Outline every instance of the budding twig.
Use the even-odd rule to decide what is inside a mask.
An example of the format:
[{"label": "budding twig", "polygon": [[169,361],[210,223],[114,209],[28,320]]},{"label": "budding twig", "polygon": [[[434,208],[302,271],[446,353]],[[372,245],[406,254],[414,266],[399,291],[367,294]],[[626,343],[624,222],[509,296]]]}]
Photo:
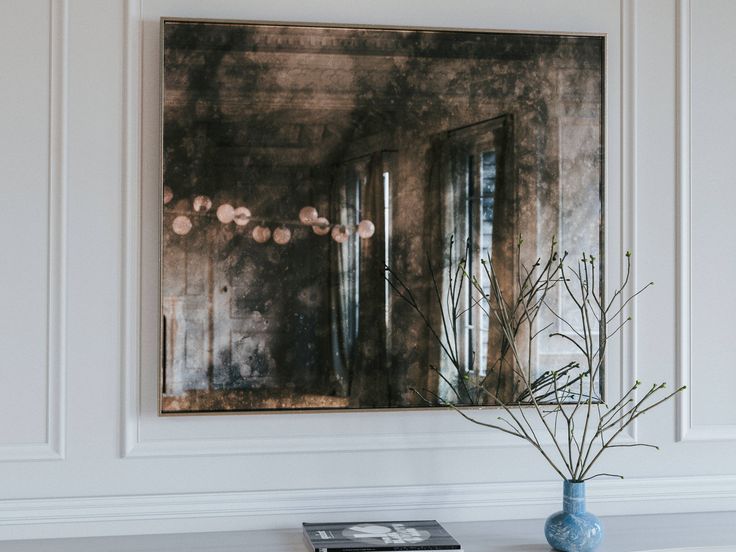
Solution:
[{"label": "budding twig", "polygon": [[[517,243],[514,289],[506,290],[489,254],[480,263],[480,277],[469,273],[467,261],[473,253],[468,242],[463,260],[454,260],[451,240],[445,276],[435,270],[428,256],[427,263],[433,297],[438,316],[434,317],[395,271],[386,266],[386,278],[394,291],[417,314],[439,346],[450,372],[438,365],[429,366],[449,388],[449,397],[429,390],[415,392],[424,403],[443,405],[453,410],[472,423],[502,432],[530,443],[562,478],[583,481],[599,477],[623,477],[617,474],[599,473],[587,475],[607,449],[641,447],[659,449],[656,445],[645,443],[619,443],[615,440],[635,420],[685,390],[683,386],[663,396],[664,384],[653,384],[638,398],[641,382],[637,381],[615,401],[601,402],[599,394],[608,341],[619,333],[631,319],[624,315],[628,307],[652,282],[633,292],[628,291],[631,275],[631,252],[626,253],[626,271],[621,284],[612,291],[610,301],[604,301],[595,256],[583,254],[574,267],[567,264],[567,252],[559,254],[554,239],[546,255],[527,267],[520,261],[523,239]],[[489,351],[487,367],[476,366],[475,350],[463,353],[462,341],[467,315],[476,311],[487,317],[489,329],[501,336],[495,351]],[[532,354],[536,342],[541,339],[562,341],[573,347],[579,358],[556,369],[541,370]],[[464,406],[498,406],[502,411],[497,424],[480,420],[464,410]],[[572,319],[551,304],[550,293],[556,290],[574,306]],[[569,331],[548,331],[554,323],[541,324],[545,313]],[[501,380],[510,377],[513,384],[502,390]]]}]

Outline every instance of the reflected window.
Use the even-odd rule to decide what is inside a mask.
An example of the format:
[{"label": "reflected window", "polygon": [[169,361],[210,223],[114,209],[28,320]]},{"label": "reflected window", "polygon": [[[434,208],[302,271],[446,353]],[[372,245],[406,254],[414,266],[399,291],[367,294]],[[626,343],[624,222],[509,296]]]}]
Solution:
[{"label": "reflected window", "polygon": [[[500,256],[506,256],[515,233],[513,217],[507,225],[498,225],[498,235],[494,235],[494,224],[513,209],[513,195],[509,189],[502,193],[504,170],[510,170],[503,165],[511,155],[506,150],[511,147],[507,138],[511,125],[511,117],[503,116],[448,132],[450,180],[446,195],[453,202],[453,215],[448,232],[453,234],[458,245],[458,255],[467,254],[466,269],[475,279],[484,294],[490,293],[490,281],[482,261]],[[496,358],[500,341],[489,328],[489,320],[478,301],[479,291],[469,286],[464,293],[465,309],[461,357],[479,376],[485,376],[489,371],[489,359]],[[500,275],[507,287],[511,285],[511,275],[507,272]]]},{"label": "reflected window", "polygon": [[[481,262],[492,249],[494,208],[494,197],[496,185],[496,153],[492,150],[480,151],[479,163],[472,154],[468,159],[468,218],[471,231],[469,232],[470,248],[474,253],[469,260],[472,272],[476,277],[484,294],[490,293],[490,280]],[[481,375],[485,375],[487,371],[489,338],[489,321],[478,305],[468,311],[470,333],[469,337],[471,350],[475,351],[475,369]],[[469,294],[474,291],[469,287]]]}]

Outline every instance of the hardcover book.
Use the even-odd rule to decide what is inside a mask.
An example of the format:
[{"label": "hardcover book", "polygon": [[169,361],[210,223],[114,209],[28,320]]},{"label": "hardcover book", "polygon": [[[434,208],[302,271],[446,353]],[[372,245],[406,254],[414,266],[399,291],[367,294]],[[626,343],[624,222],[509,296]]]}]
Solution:
[{"label": "hardcover book", "polygon": [[418,521],[394,521],[335,523],[303,523],[304,537],[310,552],[388,552],[405,551],[462,552],[461,545],[435,520],[420,520]]}]

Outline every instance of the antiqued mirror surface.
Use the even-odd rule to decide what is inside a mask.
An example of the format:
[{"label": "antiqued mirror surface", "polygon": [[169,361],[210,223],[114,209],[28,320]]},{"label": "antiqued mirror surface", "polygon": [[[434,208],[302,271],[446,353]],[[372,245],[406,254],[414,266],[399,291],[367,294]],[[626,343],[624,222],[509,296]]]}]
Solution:
[{"label": "antiqued mirror surface", "polygon": [[[163,20],[162,25],[161,413],[423,407],[427,405],[412,389],[447,398],[443,378],[455,378],[421,318],[392,291],[385,278],[385,265],[400,275],[429,314],[433,311],[433,289],[427,263],[433,263],[440,287],[447,285],[445,268],[465,252],[457,246],[454,260],[448,258],[449,239],[469,245],[468,270],[482,280],[480,260],[489,254],[513,294],[517,261],[532,263],[549,248],[553,236],[572,255],[602,253],[604,37],[442,30],[391,29],[178,20]],[[490,373],[494,354],[502,345],[482,312],[471,304],[458,329],[469,365],[499,390],[509,375]],[[540,370],[561,366],[575,358],[574,350],[561,344],[540,344],[533,352]],[[549,299],[561,313],[572,307],[554,293]],[[525,239],[519,260],[516,245],[520,235]],[[540,324],[560,324],[546,318]]]}]

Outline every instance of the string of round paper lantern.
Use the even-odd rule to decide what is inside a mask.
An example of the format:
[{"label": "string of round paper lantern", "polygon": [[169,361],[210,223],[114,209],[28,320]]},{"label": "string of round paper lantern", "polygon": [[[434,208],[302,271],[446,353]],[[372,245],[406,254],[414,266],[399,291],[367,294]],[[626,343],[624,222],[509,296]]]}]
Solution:
[{"label": "string of round paper lantern", "polygon": [[[227,224],[234,223],[239,226],[246,226],[253,220],[261,221],[251,230],[251,235],[255,242],[263,244],[272,239],[277,245],[286,245],[291,241],[292,233],[288,226],[310,226],[316,235],[323,236],[330,234],[334,241],[341,244],[346,242],[354,232],[362,239],[370,239],[375,233],[375,224],[367,219],[363,219],[356,225],[332,224],[326,217],[320,216],[317,209],[312,206],[305,206],[298,212],[298,223],[293,221],[271,221],[252,216],[251,210],[244,206],[235,207],[229,203],[223,203],[215,210],[214,215],[220,223]],[[213,206],[213,201],[206,195],[196,195],[191,203],[194,213],[178,213],[172,222],[172,230],[178,235],[186,235],[194,228],[190,215],[195,214],[199,216],[213,216],[210,212]],[[170,187],[164,185],[163,192],[163,204],[169,204],[175,197]],[[276,225],[274,229],[269,228],[269,223]]]}]

